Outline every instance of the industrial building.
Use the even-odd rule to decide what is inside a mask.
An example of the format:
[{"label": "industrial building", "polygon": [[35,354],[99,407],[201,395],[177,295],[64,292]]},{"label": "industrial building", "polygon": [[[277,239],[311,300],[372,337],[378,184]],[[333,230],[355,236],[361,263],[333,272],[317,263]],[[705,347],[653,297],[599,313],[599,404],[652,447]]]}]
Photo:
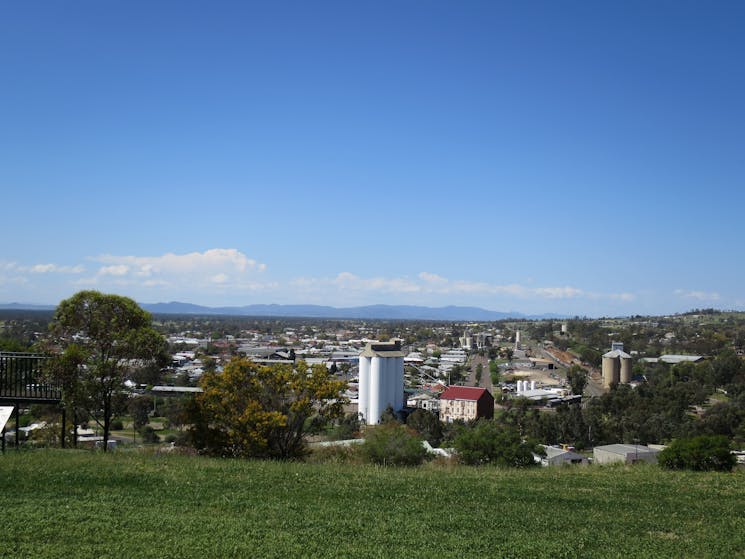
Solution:
[{"label": "industrial building", "polygon": [[631,355],[623,351],[623,343],[613,341],[611,350],[602,356],[602,372],[603,386],[608,389],[614,384],[626,384],[630,382],[632,378],[632,360]]},{"label": "industrial building", "polygon": [[389,405],[395,412],[404,408],[404,354],[401,348],[401,340],[395,340],[391,342],[369,342],[359,357],[359,381],[358,412],[365,423],[369,425],[374,425],[380,422],[381,414]]},{"label": "industrial building", "polygon": [[601,464],[622,463],[631,464],[642,461],[650,463],[657,463],[657,457],[662,447],[653,448],[648,446],[633,444],[610,444],[593,448],[593,462],[596,464]]},{"label": "industrial building", "polygon": [[463,349],[470,351],[476,349],[480,350],[493,346],[493,335],[485,332],[479,332],[474,335],[470,333],[468,329],[466,329],[463,336],[459,337],[460,347]]},{"label": "industrial building", "polygon": [[660,362],[670,364],[676,364],[688,362],[693,363],[699,362],[703,360],[703,356],[693,355],[687,355],[667,354],[656,358],[649,357],[640,359],[646,363],[656,363]]}]

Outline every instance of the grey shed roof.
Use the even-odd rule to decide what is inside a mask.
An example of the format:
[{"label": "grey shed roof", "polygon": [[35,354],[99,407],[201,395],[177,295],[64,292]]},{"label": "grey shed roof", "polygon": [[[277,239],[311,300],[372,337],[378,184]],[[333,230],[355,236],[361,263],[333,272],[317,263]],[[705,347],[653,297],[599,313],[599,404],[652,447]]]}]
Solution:
[{"label": "grey shed roof", "polygon": [[603,355],[602,357],[607,357],[614,358],[618,357],[631,359],[631,355],[621,350],[612,350]]},{"label": "grey shed roof", "polygon": [[668,363],[672,363],[672,364],[684,362],[696,362],[704,358],[702,356],[694,355],[685,355],[667,354],[660,357],[659,360]]},{"label": "grey shed roof", "polygon": [[153,386],[151,390],[153,392],[181,393],[199,393],[203,392],[203,389],[199,387],[187,387],[165,386]]},{"label": "grey shed roof", "polygon": [[608,452],[626,456],[625,455],[637,453],[639,454],[648,453],[656,454],[660,450],[653,449],[641,444],[637,445],[631,444],[617,444],[612,444],[595,447],[595,449]]}]

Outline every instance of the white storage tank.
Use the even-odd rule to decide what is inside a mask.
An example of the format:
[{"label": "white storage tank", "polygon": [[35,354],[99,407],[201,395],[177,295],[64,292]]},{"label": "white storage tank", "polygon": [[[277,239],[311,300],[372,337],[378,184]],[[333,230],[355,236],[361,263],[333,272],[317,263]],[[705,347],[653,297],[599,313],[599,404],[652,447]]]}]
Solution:
[{"label": "white storage tank", "polygon": [[396,412],[404,408],[404,393],[403,389],[404,373],[404,355],[401,349],[401,340],[395,340],[391,342],[369,342],[359,357],[360,378],[359,383],[358,412],[365,423],[369,425],[379,424],[382,412],[389,406]]}]

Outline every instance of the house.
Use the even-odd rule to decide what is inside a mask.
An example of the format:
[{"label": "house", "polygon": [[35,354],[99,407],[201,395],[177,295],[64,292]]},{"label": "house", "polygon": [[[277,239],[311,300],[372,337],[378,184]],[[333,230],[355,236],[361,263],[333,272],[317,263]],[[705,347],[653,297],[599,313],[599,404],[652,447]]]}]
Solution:
[{"label": "house", "polygon": [[450,423],[457,420],[469,421],[481,418],[492,418],[494,414],[494,399],[490,392],[484,388],[475,387],[451,386],[444,391],[440,397],[440,420],[447,423]]},{"label": "house", "polygon": [[544,457],[534,455],[535,461],[543,466],[551,466],[575,464],[581,464],[585,465],[589,463],[588,459],[583,455],[573,451],[573,447],[565,448],[554,446],[541,445],[545,453]]},{"label": "house", "polygon": [[440,404],[440,400],[434,395],[423,392],[413,396],[407,400],[407,407],[427,410],[438,414]]}]

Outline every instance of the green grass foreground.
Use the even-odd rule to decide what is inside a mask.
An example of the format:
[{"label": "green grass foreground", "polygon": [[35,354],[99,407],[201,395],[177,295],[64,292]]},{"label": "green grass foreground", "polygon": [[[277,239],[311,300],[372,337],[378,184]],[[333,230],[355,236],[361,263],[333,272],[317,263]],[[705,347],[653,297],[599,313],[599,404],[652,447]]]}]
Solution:
[{"label": "green grass foreground", "polygon": [[601,467],[519,470],[455,467],[430,464],[414,470],[338,464],[276,463],[120,452],[111,454],[59,451],[9,452],[0,458],[0,505],[3,514],[0,557],[29,558],[89,558],[334,557],[646,557],[745,557],[745,474],[665,472],[655,467]]}]

